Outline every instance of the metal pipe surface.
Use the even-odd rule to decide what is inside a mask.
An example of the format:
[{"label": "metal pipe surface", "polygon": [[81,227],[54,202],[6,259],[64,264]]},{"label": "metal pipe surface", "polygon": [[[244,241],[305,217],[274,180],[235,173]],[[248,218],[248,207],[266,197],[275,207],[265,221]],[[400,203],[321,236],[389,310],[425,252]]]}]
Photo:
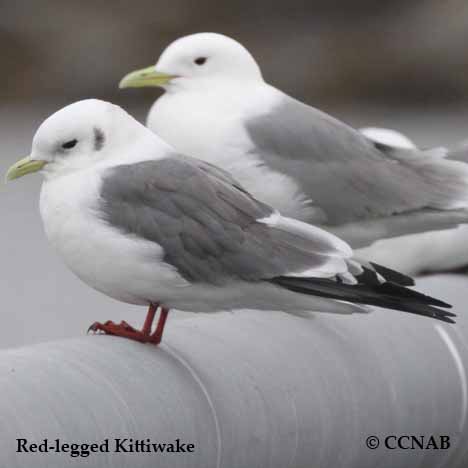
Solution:
[{"label": "metal pipe surface", "polygon": [[[467,416],[468,317],[461,314],[456,325],[447,325],[428,319],[386,310],[378,310],[368,315],[338,316],[316,313],[307,319],[286,314],[248,311],[199,316],[169,322],[162,346],[156,347],[107,336],[90,336],[0,351],[0,466],[5,468],[90,466],[96,468],[110,467],[207,468],[399,468],[468,467]],[[84,458],[72,457],[70,453],[16,453],[18,437],[38,444],[47,438],[51,446],[58,437],[61,443],[103,443],[109,438],[109,453],[93,453]],[[170,443],[178,439],[181,443],[194,445],[194,453],[114,453],[115,438]],[[450,449],[394,449],[385,447],[385,437],[406,435],[423,436],[426,444],[433,435],[438,445],[441,435],[450,437]],[[367,448],[366,441],[369,436],[378,436],[381,445],[376,449]],[[391,438],[389,446],[398,443]]]}]

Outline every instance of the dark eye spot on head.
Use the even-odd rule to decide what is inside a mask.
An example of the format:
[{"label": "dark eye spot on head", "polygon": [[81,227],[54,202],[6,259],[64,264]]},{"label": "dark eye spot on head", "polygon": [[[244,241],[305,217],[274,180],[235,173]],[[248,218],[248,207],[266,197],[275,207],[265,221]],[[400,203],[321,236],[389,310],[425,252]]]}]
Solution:
[{"label": "dark eye spot on head", "polygon": [[199,57],[194,60],[194,63],[201,66],[201,65],[206,64],[204,63],[208,60],[207,59],[206,57]]},{"label": "dark eye spot on head", "polygon": [[64,143],[61,145],[62,149],[70,149],[76,146],[77,142],[78,142],[77,139],[73,139],[73,140],[68,141]]},{"label": "dark eye spot on head", "polygon": [[103,148],[105,141],[105,136],[102,130],[96,127],[94,127],[94,150],[97,151],[101,150]]}]

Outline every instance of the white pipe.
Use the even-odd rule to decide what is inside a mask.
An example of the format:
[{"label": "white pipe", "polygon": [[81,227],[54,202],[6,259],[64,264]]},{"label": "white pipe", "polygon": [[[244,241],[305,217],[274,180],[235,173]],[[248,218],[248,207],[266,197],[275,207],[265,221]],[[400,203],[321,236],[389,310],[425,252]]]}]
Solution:
[{"label": "white pipe", "polygon": [[[71,466],[113,467],[230,468],[354,468],[467,467],[466,380],[468,318],[460,316],[456,325],[440,324],[432,320],[392,311],[379,310],[368,315],[340,316],[318,313],[307,319],[281,313],[245,312],[233,314],[200,315],[192,319],[169,322],[163,344],[158,348],[108,336],[90,336],[0,351],[0,466],[5,468],[28,467],[61,468]],[[91,454],[86,461],[63,453],[15,453],[18,438],[28,439],[28,443],[59,438],[62,443],[102,442],[114,438],[150,439],[154,442],[173,442],[176,438],[195,445],[195,453],[166,454],[108,453]],[[391,450],[383,447],[385,436],[408,435],[449,435],[451,446],[450,450]],[[376,451],[366,447],[366,438],[373,435],[380,437],[381,445]]]}]

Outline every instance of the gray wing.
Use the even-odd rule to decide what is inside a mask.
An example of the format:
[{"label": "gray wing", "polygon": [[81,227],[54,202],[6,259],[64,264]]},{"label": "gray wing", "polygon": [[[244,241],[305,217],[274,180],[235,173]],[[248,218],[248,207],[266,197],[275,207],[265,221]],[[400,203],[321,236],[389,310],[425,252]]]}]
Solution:
[{"label": "gray wing", "polygon": [[[102,218],[110,225],[124,233],[155,242],[164,249],[164,261],[176,267],[181,275],[190,281],[223,284],[227,279],[261,280],[287,274],[299,274],[305,270],[312,275],[315,271],[320,276],[332,276],[347,269],[343,259],[350,256],[349,247],[334,236],[316,228],[279,216],[268,206],[255,200],[234,182],[228,174],[208,164],[184,156],[174,156],[165,159],[115,167],[106,171],[101,188],[99,211]],[[276,217],[283,222],[268,222]]]},{"label": "gray wing", "polygon": [[246,121],[246,128],[253,143],[252,150],[270,167],[295,179],[305,194],[322,209],[328,225],[336,226],[345,223],[391,216],[397,214],[413,212],[423,209],[449,209],[466,207],[468,196],[468,169],[465,164],[440,158],[440,154],[427,153],[417,150],[408,150],[382,145],[368,139],[357,131],[328,115],[291,98],[284,94],[279,104],[270,112]]},{"label": "gray wing", "polygon": [[455,145],[448,150],[447,158],[452,159],[450,160],[461,161],[467,163],[468,161],[468,140],[465,140]]}]

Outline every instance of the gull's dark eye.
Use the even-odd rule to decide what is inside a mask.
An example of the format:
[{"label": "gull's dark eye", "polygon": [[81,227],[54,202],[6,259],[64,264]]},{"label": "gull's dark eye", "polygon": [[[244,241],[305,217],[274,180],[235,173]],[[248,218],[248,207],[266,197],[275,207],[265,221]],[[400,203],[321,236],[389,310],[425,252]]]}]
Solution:
[{"label": "gull's dark eye", "polygon": [[207,58],[205,57],[199,57],[194,60],[194,63],[200,66],[204,64],[207,60]]},{"label": "gull's dark eye", "polygon": [[68,141],[62,144],[62,148],[65,149],[70,149],[76,146],[76,145],[78,141],[75,139]]}]

